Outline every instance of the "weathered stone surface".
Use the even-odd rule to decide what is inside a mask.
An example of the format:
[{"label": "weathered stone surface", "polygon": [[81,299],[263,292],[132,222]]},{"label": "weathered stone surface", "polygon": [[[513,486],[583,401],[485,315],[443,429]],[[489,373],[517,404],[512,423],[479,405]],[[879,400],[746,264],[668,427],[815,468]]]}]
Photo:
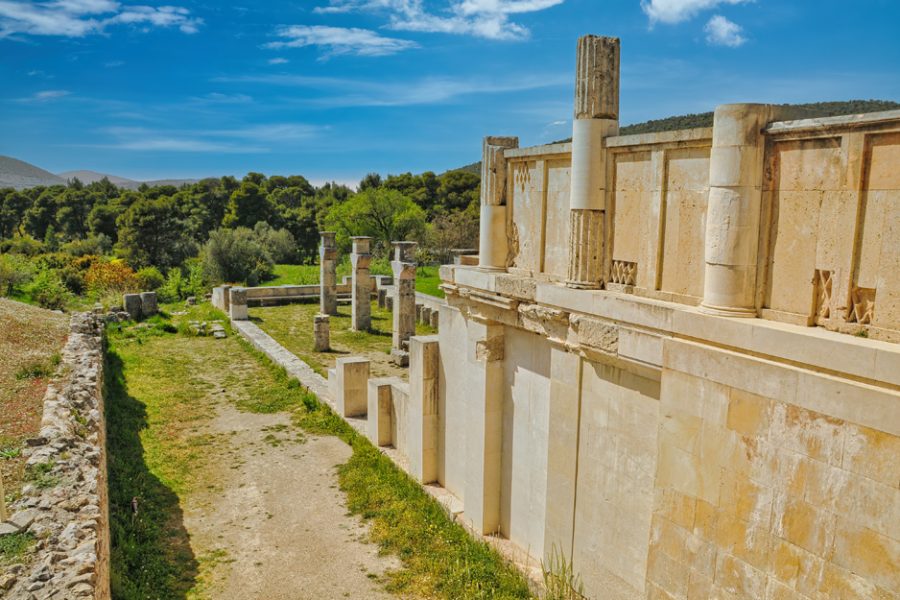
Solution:
[{"label": "weathered stone surface", "polygon": [[394,277],[394,291],[392,300],[393,326],[392,346],[393,350],[405,350],[406,343],[411,336],[415,334],[416,316],[416,303],[415,286],[416,266],[414,262],[414,255],[417,244],[413,242],[394,242],[394,259],[391,263]]},{"label": "weathered stone surface", "polygon": [[142,292],[140,295],[142,314],[144,318],[158,314],[157,296],[156,292]]},{"label": "weathered stone surface", "polygon": [[7,591],[10,598],[85,598],[109,599],[109,538],[106,487],[105,433],[101,391],[103,366],[101,332],[105,316],[93,313],[77,313],[72,316],[68,341],[62,352],[61,375],[50,383],[45,395],[40,435],[29,449],[28,468],[51,464],[48,476],[59,483],[49,487],[25,486],[21,498],[10,507],[13,514],[4,526],[15,531],[26,531],[39,540],[31,566],[3,568],[0,574],[0,589]]},{"label": "weathered stone surface", "polygon": [[320,313],[332,315],[337,315],[337,293],[336,289],[337,283],[337,248],[335,238],[335,232],[320,232],[321,240],[319,249],[320,263]]},{"label": "weathered stone surface", "polygon": [[353,252],[351,255],[352,277],[351,319],[352,329],[356,331],[368,331],[371,327],[371,304],[372,282],[369,272],[369,266],[371,262],[370,245],[371,237],[352,237]]},{"label": "weathered stone surface", "polygon": [[330,350],[330,315],[318,314],[314,318],[314,350],[317,352],[326,352]]},{"label": "weathered stone surface", "polygon": [[123,297],[123,303],[125,311],[131,320],[136,321],[140,320],[142,313],[142,303],[140,294],[125,294]]}]

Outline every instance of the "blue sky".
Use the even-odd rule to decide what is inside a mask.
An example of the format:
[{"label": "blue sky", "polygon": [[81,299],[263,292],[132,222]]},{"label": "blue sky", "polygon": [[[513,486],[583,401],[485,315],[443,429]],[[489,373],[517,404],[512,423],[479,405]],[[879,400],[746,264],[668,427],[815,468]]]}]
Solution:
[{"label": "blue sky", "polygon": [[441,171],[478,160],[483,135],[518,135],[525,146],[570,136],[576,37],[588,33],[619,36],[622,41],[621,123],[625,124],[713,108],[728,101],[799,102],[861,98],[900,100],[900,3],[896,0],[331,0],[259,1],[166,0],[166,5],[145,0],[0,0],[0,152],[54,171],[90,169],[138,179],[243,174],[250,170],[273,174],[302,174],[314,181],[356,182],[367,172]]}]

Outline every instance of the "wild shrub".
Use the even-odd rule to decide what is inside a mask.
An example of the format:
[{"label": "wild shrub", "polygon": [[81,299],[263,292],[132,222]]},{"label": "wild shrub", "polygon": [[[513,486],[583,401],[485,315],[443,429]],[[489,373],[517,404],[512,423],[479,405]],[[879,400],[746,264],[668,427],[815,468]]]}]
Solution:
[{"label": "wild shrub", "polygon": [[37,272],[35,276],[27,285],[23,286],[23,292],[41,307],[53,310],[63,310],[72,297],[71,292],[67,289],[60,276],[58,271],[48,269],[44,269]]},{"label": "wild shrub", "polygon": [[270,277],[273,271],[274,263],[269,253],[258,240],[253,231],[247,228],[239,227],[233,230],[223,229],[213,231],[202,253],[204,272],[209,282],[240,282],[253,286]]},{"label": "wild shrub", "polygon": [[9,296],[20,290],[21,287],[29,282],[33,275],[33,268],[28,259],[21,255],[11,254],[0,254],[0,295],[5,296]]},{"label": "wild shrub", "polygon": [[138,281],[133,269],[120,260],[94,262],[88,269],[85,275],[85,282],[89,291],[97,297],[138,291]]},{"label": "wild shrub", "polygon": [[140,291],[154,291],[161,287],[165,282],[165,278],[161,272],[155,267],[150,266],[139,269],[136,274],[136,278]]}]

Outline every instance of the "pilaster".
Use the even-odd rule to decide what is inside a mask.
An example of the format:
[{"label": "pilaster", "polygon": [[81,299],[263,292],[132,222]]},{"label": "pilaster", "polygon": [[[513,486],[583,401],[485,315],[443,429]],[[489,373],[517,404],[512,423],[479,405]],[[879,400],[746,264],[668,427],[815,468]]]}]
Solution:
[{"label": "pilaster", "polygon": [[504,155],[505,150],[518,147],[518,137],[484,137],[483,146],[479,254],[479,266],[486,269],[505,270],[507,265],[508,246],[506,226],[507,216],[507,161]]}]

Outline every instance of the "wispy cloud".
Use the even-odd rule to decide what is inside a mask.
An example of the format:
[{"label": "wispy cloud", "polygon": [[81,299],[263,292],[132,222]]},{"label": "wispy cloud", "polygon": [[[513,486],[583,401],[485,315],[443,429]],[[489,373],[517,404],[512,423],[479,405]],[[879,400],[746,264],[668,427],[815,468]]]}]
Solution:
[{"label": "wispy cloud", "polygon": [[363,11],[384,12],[389,15],[389,27],[398,30],[468,35],[490,39],[505,40],[523,39],[530,36],[530,29],[511,20],[511,16],[545,10],[564,3],[566,0],[449,0],[444,8],[436,12],[427,11],[422,0],[329,0],[329,4],[315,9],[318,13],[342,13]]},{"label": "wispy cloud", "polygon": [[286,64],[290,62],[288,59],[281,57],[278,57],[267,60],[268,64],[273,65],[277,65]]},{"label": "wispy cloud", "polygon": [[667,24],[673,24],[689,20],[703,11],[713,9],[721,5],[731,5],[750,2],[754,0],[641,0],[641,7],[650,20],[651,25],[659,22]]},{"label": "wispy cloud", "polygon": [[275,49],[315,46],[323,48],[326,56],[346,55],[369,56],[386,56],[419,46],[415,42],[383,36],[374,31],[365,29],[322,26],[295,25],[278,28],[276,34],[284,40],[267,43],[265,47]]},{"label": "wispy cloud", "polygon": [[272,74],[214,78],[214,82],[239,83],[253,83],[313,89],[331,93],[327,96],[302,101],[312,105],[329,107],[370,106],[401,106],[445,103],[462,96],[486,94],[498,94],[570,85],[570,77],[558,74],[536,74],[500,80],[495,79],[431,77],[411,81],[393,82],[295,75],[278,75]]},{"label": "wispy cloud", "polygon": [[113,139],[110,143],[98,145],[99,147],[125,150],[150,152],[157,151],[195,153],[254,154],[271,152],[271,147],[287,142],[294,143],[299,141],[312,139],[328,127],[304,124],[282,123],[284,124],[265,124],[231,128],[200,130],[182,130],[152,129],[144,127],[108,127],[103,131]]},{"label": "wispy cloud", "polygon": [[203,22],[200,18],[192,17],[188,9],[175,6],[163,6],[125,5],[113,0],[49,0],[41,2],[24,2],[17,0],[0,0],[0,38],[10,38],[16,34],[43,36],[83,37],[92,34],[103,33],[107,27],[119,24],[127,24],[157,27],[176,27],[185,33],[195,33]]},{"label": "wispy cloud", "polygon": [[218,92],[212,92],[202,96],[191,97],[190,101],[195,104],[248,104],[254,100],[251,96],[244,94],[229,94]]},{"label": "wispy cloud", "polygon": [[45,91],[40,91],[30,96],[18,99],[17,102],[28,103],[35,102],[44,103],[63,98],[71,94],[71,92],[67,90],[43,90]]},{"label": "wispy cloud", "polygon": [[711,45],[731,47],[738,47],[744,44],[747,40],[742,34],[742,28],[735,23],[720,15],[714,15],[707,23],[704,29],[707,35],[706,38]]}]

